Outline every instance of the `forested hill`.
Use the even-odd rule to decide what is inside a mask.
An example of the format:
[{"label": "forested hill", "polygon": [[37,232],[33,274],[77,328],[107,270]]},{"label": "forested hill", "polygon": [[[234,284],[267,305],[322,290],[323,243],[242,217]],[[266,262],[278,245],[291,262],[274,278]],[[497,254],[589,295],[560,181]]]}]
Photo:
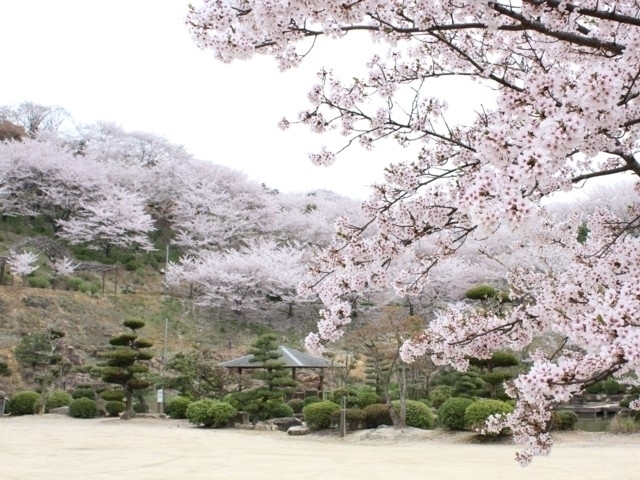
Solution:
[{"label": "forested hill", "polygon": [[265,329],[280,331],[289,343],[298,345],[317,320],[319,305],[316,298],[298,299],[296,289],[315,250],[330,244],[336,219],[346,216],[359,223],[359,202],[327,191],[282,193],[248,180],[244,174],[189,155],[184,149],[152,134],[125,131],[113,124],[101,123],[61,129],[66,113],[60,109],[27,103],[14,107],[0,107],[0,280],[0,361],[13,365],[12,371],[19,371],[11,352],[21,337],[53,326],[67,333],[66,341],[85,362],[118,330],[122,321],[134,316],[146,321],[158,355],[167,319],[169,352],[201,345],[239,351]]}]

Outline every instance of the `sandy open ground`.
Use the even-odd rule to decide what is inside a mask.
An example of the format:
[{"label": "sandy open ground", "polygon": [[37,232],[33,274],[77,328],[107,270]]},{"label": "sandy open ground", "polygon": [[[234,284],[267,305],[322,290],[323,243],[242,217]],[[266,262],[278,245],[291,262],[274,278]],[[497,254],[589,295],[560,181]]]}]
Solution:
[{"label": "sandy open ground", "polygon": [[244,479],[278,480],[297,479],[368,479],[497,480],[506,479],[619,480],[640,479],[640,436],[618,436],[582,432],[559,435],[551,456],[535,459],[533,465],[523,469],[512,460],[517,446],[509,444],[489,444],[473,441],[470,435],[409,429],[402,432],[389,428],[356,432],[343,439],[322,433],[294,438],[282,432],[229,429],[216,430],[196,428],[183,421],[144,418],[127,421],[108,419],[79,420],[57,415],[0,418],[0,480],[85,480]]}]

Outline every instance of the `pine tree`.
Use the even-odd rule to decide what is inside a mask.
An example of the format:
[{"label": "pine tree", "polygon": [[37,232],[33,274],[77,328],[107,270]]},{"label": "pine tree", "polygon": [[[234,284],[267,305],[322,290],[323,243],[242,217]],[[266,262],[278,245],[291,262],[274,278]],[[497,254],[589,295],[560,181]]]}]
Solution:
[{"label": "pine tree", "polygon": [[148,366],[140,362],[149,361],[153,356],[146,350],[154,344],[148,340],[139,338],[136,331],[145,325],[144,321],[132,319],[124,321],[123,325],[131,330],[131,333],[123,333],[108,340],[112,348],[104,354],[107,359],[106,366],[101,369],[101,376],[103,381],[121,385],[124,391],[126,406],[122,418],[127,420],[133,416],[132,400],[135,391],[145,389],[151,384],[143,375],[149,370]]},{"label": "pine tree", "polygon": [[280,359],[281,355],[277,343],[277,336],[273,334],[265,334],[257,339],[249,350],[249,354],[253,355],[251,362],[260,364],[263,368],[254,374],[254,378],[263,381],[263,385],[249,392],[249,401],[245,408],[254,418],[265,419],[271,418],[273,413],[284,401],[285,394],[294,390],[296,383],[294,379],[290,377],[289,371],[284,367],[285,363]]}]

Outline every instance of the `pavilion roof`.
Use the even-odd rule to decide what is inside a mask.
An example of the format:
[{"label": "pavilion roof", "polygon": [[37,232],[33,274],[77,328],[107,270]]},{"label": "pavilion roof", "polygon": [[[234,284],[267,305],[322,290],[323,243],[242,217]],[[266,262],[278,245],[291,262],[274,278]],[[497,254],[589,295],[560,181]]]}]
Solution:
[{"label": "pavilion roof", "polygon": [[[325,359],[313,356],[288,347],[279,346],[278,350],[281,354],[280,360],[285,362],[285,367],[290,368],[327,368],[331,365]],[[228,368],[262,368],[261,362],[250,362],[254,355],[248,355],[221,363],[218,365]]]}]

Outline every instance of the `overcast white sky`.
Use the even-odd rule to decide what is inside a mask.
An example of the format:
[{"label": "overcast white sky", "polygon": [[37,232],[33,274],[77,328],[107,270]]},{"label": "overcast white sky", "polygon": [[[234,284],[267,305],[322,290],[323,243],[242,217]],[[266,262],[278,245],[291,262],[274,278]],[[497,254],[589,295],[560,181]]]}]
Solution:
[{"label": "overcast white sky", "polygon": [[[336,70],[363,63],[369,56],[340,48],[315,52],[303,68],[281,73],[272,59],[261,57],[228,65],[217,62],[211,53],[200,51],[191,40],[184,22],[188,0],[0,0],[0,41],[3,46],[1,58],[0,105],[12,105],[26,101],[64,107],[78,122],[113,121],[129,131],[153,132],[183,146],[196,157],[243,171],[251,178],[283,191],[305,191],[323,188],[357,198],[365,198],[368,184],[382,180],[382,169],[389,159],[380,152],[372,154],[356,148],[330,168],[313,167],[307,157],[308,152],[316,151],[327,141],[299,126],[284,132],[278,129],[277,122],[284,116],[294,118],[306,105],[306,94],[320,67],[339,65]],[[404,150],[390,150],[401,155]]]}]

